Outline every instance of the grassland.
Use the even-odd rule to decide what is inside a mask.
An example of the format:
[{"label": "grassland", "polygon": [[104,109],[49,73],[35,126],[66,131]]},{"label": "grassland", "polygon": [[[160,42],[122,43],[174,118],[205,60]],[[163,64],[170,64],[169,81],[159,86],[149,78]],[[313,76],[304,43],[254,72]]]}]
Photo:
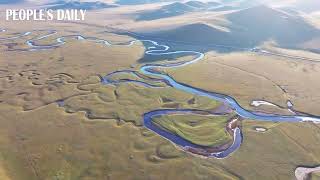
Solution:
[{"label": "grassland", "polygon": [[[72,97],[65,101],[65,107],[67,112],[72,112],[85,111],[89,118],[96,119],[102,118],[109,119],[109,118],[122,120],[128,122],[133,122],[137,125],[142,125],[142,115],[145,113],[155,109],[164,108],[189,108],[212,109],[216,108],[219,104],[206,98],[200,97],[195,97],[189,94],[178,91],[172,88],[168,88],[152,89],[133,84],[123,84],[116,87],[110,86],[102,86],[100,85],[90,90],[90,94]],[[195,102],[190,103],[191,99]]]},{"label": "grassland", "polygon": [[214,147],[220,146],[232,141],[232,137],[226,132],[225,128],[227,124],[228,118],[227,116],[211,116],[211,117],[192,115],[167,115],[165,116],[157,117],[153,119],[153,123],[154,123],[161,128],[163,128],[171,133],[176,134],[191,142],[195,144],[206,146],[216,146]]},{"label": "grassland", "polygon": [[[316,76],[319,77],[319,64],[315,62],[293,60],[274,56],[266,56],[249,53],[241,53],[219,54],[211,52],[207,54],[207,58],[198,63],[187,66],[182,68],[169,70],[168,73],[174,77],[177,81],[182,82],[214,92],[218,92],[230,95],[236,98],[239,103],[244,107],[258,111],[261,110],[270,112],[289,113],[280,109],[267,109],[263,107],[255,108],[250,106],[252,100],[260,99],[275,103],[285,108],[288,99],[293,102],[295,109],[309,113],[316,114],[320,113],[316,105],[320,103],[317,89],[319,89]],[[192,78],[188,77],[187,74],[192,74]]]},{"label": "grassland", "polygon": [[[220,161],[212,160],[216,163],[226,167],[245,179],[255,179],[257,176],[260,179],[294,179],[294,171],[296,167],[301,165],[316,166],[319,161],[319,152],[316,150],[319,145],[319,126],[310,123],[276,123],[258,122],[245,120],[242,124],[244,137],[244,141],[240,149],[229,158]],[[270,128],[267,132],[263,133],[256,132],[253,128],[257,125]]]},{"label": "grassland", "polygon": [[3,165],[1,165],[0,174],[0,179],[6,180],[10,180],[10,179],[6,171],[6,170]]},{"label": "grassland", "polygon": [[316,180],[320,179],[320,173],[318,172],[314,173],[312,173],[310,177],[311,180]]},{"label": "grassland", "polygon": [[[63,109],[54,104],[33,111],[21,112],[20,108],[2,104],[0,121],[1,145],[1,153],[6,173],[13,179],[40,179],[88,179],[92,178],[99,179],[148,179],[152,178],[167,179],[204,179],[208,178],[221,179],[239,179],[240,175],[243,179],[251,179],[257,177],[261,179],[293,179],[295,167],[302,164],[314,165],[318,162],[319,132],[319,127],[311,124],[263,123],[252,121],[243,121],[244,142],[240,149],[229,158],[222,160],[215,160],[201,159],[181,152],[167,141],[143,128],[134,126],[128,123],[117,123],[117,119],[99,119],[88,121],[84,112],[69,114]],[[269,128],[266,133],[258,133],[252,129],[257,125]],[[178,171],[187,171],[184,173],[175,173]]]},{"label": "grassland", "polygon": [[[244,120],[242,124],[244,141],[240,149],[230,157],[222,160],[198,158],[180,151],[167,141],[142,127],[142,114],[151,110],[165,108],[191,108],[209,110],[216,108],[219,104],[206,98],[194,96],[168,87],[153,89],[131,83],[117,86],[101,85],[100,77],[116,70],[128,69],[136,70],[145,49],[140,43],[132,47],[106,47],[88,42],[71,41],[61,48],[47,51],[31,52],[23,52],[3,51],[7,48],[1,45],[0,64],[0,179],[28,180],[39,179],[79,180],[98,179],[178,179],[258,179],[294,179],[294,169],[298,166],[319,166],[320,126],[309,123],[272,123]],[[292,100],[296,109],[319,115],[318,87],[319,67],[316,63],[301,61],[292,61],[288,59],[244,53],[220,54],[207,54],[205,61],[179,69],[167,72],[178,80],[204,89],[232,95],[245,107],[256,110],[287,113],[284,109],[254,108],[248,105],[254,99],[264,99],[284,106],[288,98]],[[58,23],[49,27],[61,31],[62,35],[78,33],[124,42],[133,38],[104,32],[100,28],[74,24]],[[215,129],[222,126],[225,119],[220,119],[218,124],[205,118],[194,117],[200,124],[201,130],[206,129],[211,134],[217,135]],[[29,30],[28,24],[5,24],[13,30],[17,29],[22,32]],[[207,143],[199,130],[196,141],[202,143]],[[253,129],[258,126],[267,128],[268,132],[260,133]],[[58,107],[55,101],[65,99],[65,107]],[[176,117],[168,117],[167,124],[179,121]],[[42,28],[48,24],[35,23],[33,29]],[[135,79],[127,74],[126,76],[115,77],[115,80],[124,78]],[[179,125],[187,123],[186,118],[181,116]],[[18,47],[24,48],[23,40],[18,40]],[[185,133],[193,128],[187,126]],[[49,39],[40,43],[49,43]],[[279,86],[286,89],[285,93]]]},{"label": "grassland", "polygon": [[[195,108],[208,109],[216,107],[220,104],[201,97],[195,97],[189,94],[179,92],[169,87],[158,89],[149,89],[145,87],[133,84],[125,84],[117,86],[107,85],[101,85],[99,77],[116,70],[127,69],[134,66],[143,54],[144,48],[141,44],[128,48],[122,47],[106,47],[88,42],[81,42],[71,41],[61,48],[46,51],[32,52],[10,51],[2,51],[1,58],[1,98],[0,135],[2,167],[1,176],[11,179],[67,179],[164,179],[197,179],[207,177],[218,179],[236,179],[234,175],[217,166],[209,169],[205,167],[199,167],[189,157],[161,138],[141,127],[142,113],[158,108]],[[59,107],[55,101],[65,99],[65,107]],[[188,169],[188,173],[175,174],[177,170],[181,172]],[[19,40],[19,46],[24,47],[23,40]],[[130,37],[119,37],[126,42]],[[125,122],[134,122],[135,126]],[[129,75],[121,78],[131,78]],[[114,35],[115,40],[120,36]],[[93,29],[89,33],[95,34]],[[112,36],[108,32],[106,36]],[[171,172],[166,169],[172,168]],[[40,43],[50,43],[45,41]]]},{"label": "grassland", "polygon": [[[20,108],[4,105],[1,106],[1,113],[5,115],[0,117],[1,127],[1,151],[4,166],[9,177],[13,179],[46,179],[200,179],[204,178],[225,179],[237,179],[234,175],[225,171],[223,167],[215,166],[208,168],[203,165],[199,165],[197,159],[178,150],[172,145],[158,136],[149,132],[145,129],[136,127],[128,123],[124,124],[117,124],[115,120],[88,121],[83,113],[67,114],[63,109],[53,104],[35,111],[21,112]],[[188,171],[183,173],[177,173],[177,171]]]},{"label": "grassland", "polygon": [[[113,71],[131,67],[143,56],[144,47],[138,44],[131,47],[108,47],[101,44],[96,44],[92,42],[82,42],[70,41],[61,48],[44,51],[34,51],[30,52],[18,51],[7,51],[3,49],[0,66],[1,72],[0,76],[1,92],[0,97],[1,101],[14,105],[19,105],[25,110],[31,110],[56,101],[57,100],[64,99],[71,96],[78,95],[83,93],[77,87],[78,83],[91,76],[104,75]],[[115,36],[109,39],[115,40],[130,41],[132,38],[125,36]],[[59,34],[61,35],[66,34],[65,31],[77,30],[76,24],[74,28],[69,28],[65,27],[64,31]],[[87,28],[87,34],[91,36],[97,32],[93,29]],[[24,48],[24,40],[18,40],[18,48]],[[112,35],[105,33],[108,38]],[[24,32],[23,25],[20,31]],[[54,28],[59,31],[59,26]]]}]

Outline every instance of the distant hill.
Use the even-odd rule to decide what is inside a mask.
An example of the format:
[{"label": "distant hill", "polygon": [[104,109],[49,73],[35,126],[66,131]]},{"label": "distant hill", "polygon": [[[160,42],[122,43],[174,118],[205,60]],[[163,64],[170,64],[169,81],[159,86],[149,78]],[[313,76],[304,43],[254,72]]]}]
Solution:
[{"label": "distant hill", "polygon": [[241,0],[221,0],[222,3],[225,4],[239,2],[241,2]]},{"label": "distant hill", "polygon": [[204,3],[200,1],[190,1],[183,3],[179,2],[175,2],[171,4],[163,6],[160,8],[155,10],[147,11],[137,14],[137,20],[152,20],[164,18],[172,17],[185,14],[187,13],[194,12],[207,9],[214,6],[219,3],[214,4],[212,3]]},{"label": "distant hill", "polygon": [[222,4],[221,3],[213,1],[208,2],[207,3],[210,7],[214,6],[218,6]]},{"label": "distant hill", "polygon": [[277,42],[280,46],[294,48],[299,48],[301,44],[309,41],[316,37],[320,37],[320,31],[316,28],[306,22],[302,17],[290,15],[281,11],[264,6],[255,7],[238,11],[229,14],[225,17],[232,23],[227,27],[230,31],[223,31],[215,28],[207,24],[199,23],[191,24],[178,27],[178,28],[151,33],[150,35],[166,39],[185,42],[192,42],[204,44],[217,44],[229,46],[234,46],[244,48],[250,48],[261,44],[264,42],[272,39]]},{"label": "distant hill", "polygon": [[221,0],[222,4],[226,6],[233,6],[239,8],[237,9],[242,8],[250,8],[255,6],[264,5],[271,5],[276,3],[274,2],[281,2],[277,0]]},{"label": "distant hill", "polygon": [[[206,43],[217,44],[229,44],[230,46],[230,40],[232,38],[231,34],[225,32],[217,29],[209,25],[202,23],[195,23],[193,24],[185,25],[174,29],[157,32],[149,34],[150,35],[154,37],[158,37],[162,39],[166,39],[181,42],[183,42],[190,43],[188,42],[202,44],[200,43],[208,44]],[[225,43],[228,39],[229,43]]]},{"label": "distant hill", "polygon": [[299,10],[295,9],[297,8],[287,7],[281,7],[280,9],[285,12],[291,15],[294,15],[299,16],[300,14]]},{"label": "distant hill", "polygon": [[187,12],[191,11],[196,10],[196,8],[192,6],[191,6],[186,3],[175,2],[175,3],[170,4],[162,7],[161,9],[173,12]]},{"label": "distant hill", "polygon": [[242,29],[244,30],[236,32],[237,36],[250,37],[251,41],[253,40],[257,43],[262,42],[266,40],[271,38],[275,40],[281,45],[296,45],[309,40],[316,36],[319,36],[319,30],[314,27],[307,22],[302,17],[288,14],[278,10],[270,8],[266,6],[256,6],[258,7],[251,8],[237,12],[229,14],[227,17],[228,20],[232,22],[235,26],[244,28]]},{"label": "distant hill", "polygon": [[51,9],[81,9],[92,10],[108,8],[117,7],[116,5],[112,5],[105,3],[97,1],[93,2],[89,2],[71,1],[65,1],[61,0],[63,1],[58,1],[51,3],[50,3],[46,5],[51,5],[50,8]]},{"label": "distant hill", "polygon": [[209,5],[205,3],[200,1],[189,1],[184,4],[188,5],[192,7],[199,8],[205,8]]},{"label": "distant hill", "polygon": [[301,0],[297,1],[294,5],[297,9],[307,12],[320,11],[320,1],[318,0]]},{"label": "distant hill", "polygon": [[24,2],[24,0],[0,0],[0,4],[14,4]]},{"label": "distant hill", "polygon": [[237,6],[233,6],[226,5],[222,6],[219,6],[215,8],[212,8],[211,11],[228,11],[232,10],[241,9]]},{"label": "distant hill", "polygon": [[116,3],[120,5],[133,5],[146,4],[155,3],[164,2],[168,2],[173,0],[117,0]]}]

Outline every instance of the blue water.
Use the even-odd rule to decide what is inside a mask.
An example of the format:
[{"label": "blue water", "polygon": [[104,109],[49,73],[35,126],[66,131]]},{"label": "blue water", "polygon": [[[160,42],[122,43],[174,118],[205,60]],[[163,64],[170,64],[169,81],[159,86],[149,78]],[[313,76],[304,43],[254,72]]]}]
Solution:
[{"label": "blue water", "polygon": [[[68,39],[75,39],[81,41],[89,41],[105,45],[106,46],[131,46],[138,42],[144,42],[147,47],[146,54],[155,56],[168,55],[173,55],[177,54],[182,55],[195,55],[192,60],[185,62],[170,62],[155,64],[147,64],[141,67],[139,72],[144,75],[148,75],[159,79],[154,81],[161,81],[174,88],[194,95],[207,97],[215,101],[221,102],[231,107],[238,115],[244,119],[250,119],[260,121],[285,122],[298,122],[311,121],[316,123],[320,123],[320,118],[313,116],[287,116],[268,114],[256,114],[241,107],[234,98],[230,97],[230,96],[218,93],[210,92],[179,82],[175,80],[167,74],[163,74],[154,70],[155,68],[159,69],[178,68],[192,64],[202,60],[205,56],[203,53],[195,51],[170,51],[170,47],[151,40],[136,40],[125,43],[113,44],[106,40],[93,37],[85,37],[81,35],[74,35],[57,37],[54,44],[40,45],[34,42],[47,38],[56,34],[56,31],[50,31],[45,35],[25,41],[30,48],[29,51],[42,50],[59,47],[65,44]],[[150,130],[165,138],[185,150],[191,147],[203,149],[205,152],[207,147],[201,146],[190,142],[177,135],[164,130],[152,123],[152,119],[157,116],[161,116],[174,113],[183,114],[192,114],[197,112],[197,110],[161,109],[159,110],[155,110],[144,114],[143,118],[144,126]],[[241,129],[237,127],[233,130],[234,134],[234,140],[231,146],[222,152],[212,153],[206,157],[223,158],[228,156],[239,148],[242,142],[242,134]],[[118,73],[130,73],[137,76],[137,72],[129,70],[125,70],[123,71],[117,71],[109,74],[102,78],[101,83],[106,84],[133,83],[138,83],[149,88],[161,88],[143,81],[133,80],[125,80],[119,81],[111,80],[111,76]],[[11,40],[28,36],[33,32],[26,32],[12,37],[4,38],[0,38],[0,41]],[[0,30],[4,32],[6,30]]]}]

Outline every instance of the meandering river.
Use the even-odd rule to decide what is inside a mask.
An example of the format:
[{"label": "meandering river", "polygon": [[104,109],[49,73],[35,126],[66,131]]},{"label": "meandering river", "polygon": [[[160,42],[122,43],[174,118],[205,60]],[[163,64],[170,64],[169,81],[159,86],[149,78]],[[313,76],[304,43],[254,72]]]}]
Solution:
[{"label": "meandering river", "polygon": [[[300,122],[311,121],[315,123],[320,123],[320,117],[295,115],[291,116],[287,115],[263,114],[257,114],[241,107],[233,97],[223,94],[211,92],[176,81],[176,80],[168,75],[155,70],[156,69],[175,69],[192,64],[196,63],[205,57],[205,53],[194,51],[171,51],[169,46],[161,44],[152,40],[135,40],[124,43],[112,43],[106,40],[93,37],[87,37],[80,35],[72,35],[55,38],[54,43],[43,45],[36,43],[39,41],[54,35],[58,33],[54,30],[50,30],[44,35],[27,40],[26,43],[30,48],[23,50],[28,51],[32,51],[43,50],[61,47],[70,39],[75,39],[81,41],[89,41],[102,44],[106,46],[131,46],[138,42],[142,42],[145,44],[146,48],[145,54],[153,56],[176,55],[191,55],[195,58],[189,61],[179,62],[153,63],[144,65],[139,69],[139,73],[148,76],[156,77],[160,81],[166,82],[170,87],[198,96],[203,96],[222,103],[233,109],[235,113],[243,119],[249,119],[259,121],[286,122]],[[152,123],[152,118],[170,114],[197,114],[199,110],[167,109],[159,109],[150,112],[146,112],[143,117],[143,123],[145,127],[170,141],[176,145],[187,151],[193,148],[198,149],[202,149],[206,152],[208,147],[199,146],[188,141],[177,135],[162,129]],[[233,133],[233,143],[227,148],[218,152],[212,152],[206,153],[206,157],[221,158],[227,157],[241,146],[242,140],[242,133],[241,128],[237,127],[231,129]],[[110,79],[110,75],[124,72],[136,75],[136,72],[129,70],[114,72],[103,77],[101,83],[105,84],[122,83],[128,82],[139,83],[149,88],[159,88],[143,81],[133,80],[129,80],[118,82]],[[25,38],[33,33],[34,32],[26,32],[14,36],[3,38],[0,37],[0,41],[13,40],[21,38]],[[1,32],[5,32],[4,28]]]}]

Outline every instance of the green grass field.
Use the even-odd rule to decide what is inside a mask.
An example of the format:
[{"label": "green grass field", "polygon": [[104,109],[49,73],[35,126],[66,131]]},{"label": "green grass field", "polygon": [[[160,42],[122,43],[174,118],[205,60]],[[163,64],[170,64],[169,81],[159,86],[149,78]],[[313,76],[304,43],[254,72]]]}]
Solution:
[{"label": "green grass field", "polygon": [[232,137],[226,132],[225,128],[228,120],[228,116],[213,116],[187,115],[164,115],[166,116],[158,117],[154,118],[153,122],[160,127],[168,131],[178,135],[191,142],[195,144],[207,146],[219,146],[227,143],[228,142],[232,141]]},{"label": "green grass field", "polygon": [[320,172],[316,172],[311,174],[309,179],[312,180],[319,180],[320,178]]},{"label": "green grass field", "polygon": [[[185,180],[210,179],[257,179],[261,180],[294,179],[294,168],[301,166],[318,166],[320,161],[320,125],[309,123],[275,123],[245,120],[241,124],[244,138],[241,147],[229,157],[224,159],[203,159],[180,150],[167,140],[148,130],[142,126],[143,114],[156,109],[189,109],[212,110],[221,104],[206,97],[196,96],[159,84],[166,88],[149,88],[131,83],[114,86],[101,84],[100,77],[114,71],[126,69],[137,70],[141,59],[144,55],[145,48],[140,42],[131,47],[106,47],[101,44],[71,40],[61,48],[47,51],[27,52],[4,51],[5,46],[1,47],[0,79],[0,179],[25,180],[42,179],[46,180],[113,179],[181,179]],[[256,108],[249,106],[253,99],[263,99],[284,106],[288,98],[292,100],[296,109],[317,114],[319,113],[318,80],[320,70],[318,64],[313,63],[295,62],[270,56],[258,56],[253,54],[235,53],[217,57],[211,55],[196,64],[173,70],[166,71],[177,80],[205,90],[224,93],[236,98],[240,104],[247,108],[277,113],[281,113],[285,110],[262,107]],[[156,124],[194,143],[209,146],[217,146],[231,141],[232,137],[225,131],[228,116],[212,117],[201,115],[171,115],[153,119]],[[88,36],[93,36],[109,39],[113,42],[127,42],[133,38],[113,34],[95,33],[98,29],[94,27],[68,25],[70,30],[84,33]],[[125,79],[150,81],[127,74],[118,74],[113,80]],[[255,131],[253,127],[263,127],[269,130],[263,133]],[[17,40],[19,49],[25,47],[25,39]],[[54,102],[65,98],[64,106],[60,107]],[[310,179],[319,179],[319,173],[313,173]],[[58,30],[65,29],[66,23],[55,27]],[[288,93],[282,92],[277,85],[285,88]],[[49,39],[38,43],[50,43],[53,39]]]}]

